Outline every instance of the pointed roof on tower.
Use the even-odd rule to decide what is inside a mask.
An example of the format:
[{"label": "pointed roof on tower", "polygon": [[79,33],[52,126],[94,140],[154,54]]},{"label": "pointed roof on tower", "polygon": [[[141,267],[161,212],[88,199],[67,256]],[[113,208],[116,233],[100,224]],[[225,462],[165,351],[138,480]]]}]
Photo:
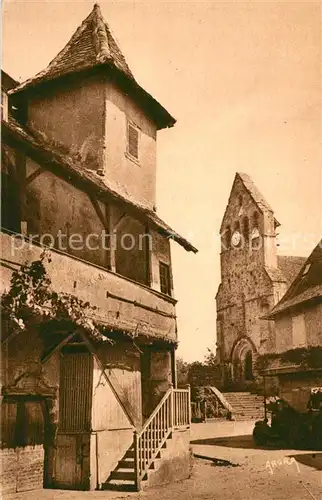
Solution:
[{"label": "pointed roof on tower", "polygon": [[17,86],[10,94],[15,94],[38,86],[65,76],[100,67],[109,67],[120,86],[128,93],[138,100],[153,117],[158,124],[159,128],[174,126],[175,119],[149,94],[137,83],[127,63],[125,58],[101,12],[100,6],[96,3],[89,15],[77,29],[69,41],[44,70]]},{"label": "pointed roof on tower", "polygon": [[[241,181],[244,187],[258,207],[261,212],[270,211],[268,212],[274,213],[273,210],[259,190],[249,175],[238,171],[235,175],[234,181],[231,190],[228,203],[223,217],[221,226],[220,231],[222,231],[224,222],[227,212],[229,206],[233,196],[236,182]],[[276,226],[280,226],[280,223],[274,218]]]},{"label": "pointed roof on tower", "polygon": [[77,29],[66,45],[49,64],[46,68],[20,85],[14,90],[17,92],[45,80],[51,80],[61,76],[97,66],[103,64],[110,64],[117,68],[128,77],[134,79],[134,77],[127,63],[125,58],[113,36],[107,23],[104,19],[99,5],[95,4],[90,14]]}]

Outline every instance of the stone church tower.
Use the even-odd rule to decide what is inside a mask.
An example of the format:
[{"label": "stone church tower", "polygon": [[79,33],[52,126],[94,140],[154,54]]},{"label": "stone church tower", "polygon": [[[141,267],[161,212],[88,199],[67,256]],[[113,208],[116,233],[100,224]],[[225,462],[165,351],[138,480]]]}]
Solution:
[{"label": "stone church tower", "polygon": [[220,231],[222,240],[221,253],[221,280],[216,297],[217,313],[217,357],[220,363],[221,383],[222,388],[246,389],[253,385],[256,377],[254,366],[257,355],[275,351],[273,324],[262,317],[279,301],[286,291],[289,284],[293,279],[306,259],[299,257],[281,257],[277,255],[276,229],[279,225],[272,209],[246,173],[236,173],[228,203],[224,215]]}]

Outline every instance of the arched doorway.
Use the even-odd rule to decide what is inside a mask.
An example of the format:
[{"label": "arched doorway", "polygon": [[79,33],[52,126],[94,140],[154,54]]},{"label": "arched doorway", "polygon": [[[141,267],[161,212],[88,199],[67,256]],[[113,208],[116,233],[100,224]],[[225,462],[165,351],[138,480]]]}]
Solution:
[{"label": "arched doorway", "polygon": [[253,367],[255,348],[251,340],[246,337],[243,337],[236,342],[233,348],[231,357],[232,361],[232,379],[233,383],[239,385],[243,385],[254,380]]},{"label": "arched doorway", "polygon": [[246,353],[244,361],[244,371],[245,379],[246,381],[250,381],[253,380],[254,376],[253,375],[253,360],[252,351],[250,350],[249,349]]}]

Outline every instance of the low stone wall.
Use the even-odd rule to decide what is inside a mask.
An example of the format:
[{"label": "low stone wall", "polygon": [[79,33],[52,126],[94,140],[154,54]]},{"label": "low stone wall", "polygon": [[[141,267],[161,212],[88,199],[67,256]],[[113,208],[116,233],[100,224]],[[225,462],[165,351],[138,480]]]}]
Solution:
[{"label": "low stone wall", "polygon": [[175,430],[172,435],[172,439],[167,439],[167,447],[161,450],[161,459],[155,461],[155,469],[149,471],[147,481],[142,481],[142,486],[143,488],[162,485],[187,479],[191,475],[192,461],[192,455],[190,451],[190,429],[186,429],[182,430]]},{"label": "low stone wall", "polygon": [[3,496],[10,493],[20,492],[42,488],[43,486],[44,464],[44,450],[42,445],[37,445],[35,446],[28,446],[23,448],[7,449],[0,450],[1,478],[1,492]]}]

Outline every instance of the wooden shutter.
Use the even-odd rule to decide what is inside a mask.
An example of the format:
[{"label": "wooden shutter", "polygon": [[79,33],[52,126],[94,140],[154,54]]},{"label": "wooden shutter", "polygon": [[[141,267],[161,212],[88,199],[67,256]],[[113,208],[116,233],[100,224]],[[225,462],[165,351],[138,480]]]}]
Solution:
[{"label": "wooden shutter", "polygon": [[169,295],[171,295],[170,276],[170,270],[169,266],[161,262],[159,263],[160,279],[160,288],[162,293]]},{"label": "wooden shutter", "polygon": [[134,125],[129,124],[128,127],[128,151],[130,155],[137,159],[138,159],[138,147],[139,133],[138,129],[133,126]]},{"label": "wooden shutter", "polygon": [[1,448],[16,448],[16,443],[15,437],[16,429],[17,407],[17,402],[3,402],[1,406]]}]

